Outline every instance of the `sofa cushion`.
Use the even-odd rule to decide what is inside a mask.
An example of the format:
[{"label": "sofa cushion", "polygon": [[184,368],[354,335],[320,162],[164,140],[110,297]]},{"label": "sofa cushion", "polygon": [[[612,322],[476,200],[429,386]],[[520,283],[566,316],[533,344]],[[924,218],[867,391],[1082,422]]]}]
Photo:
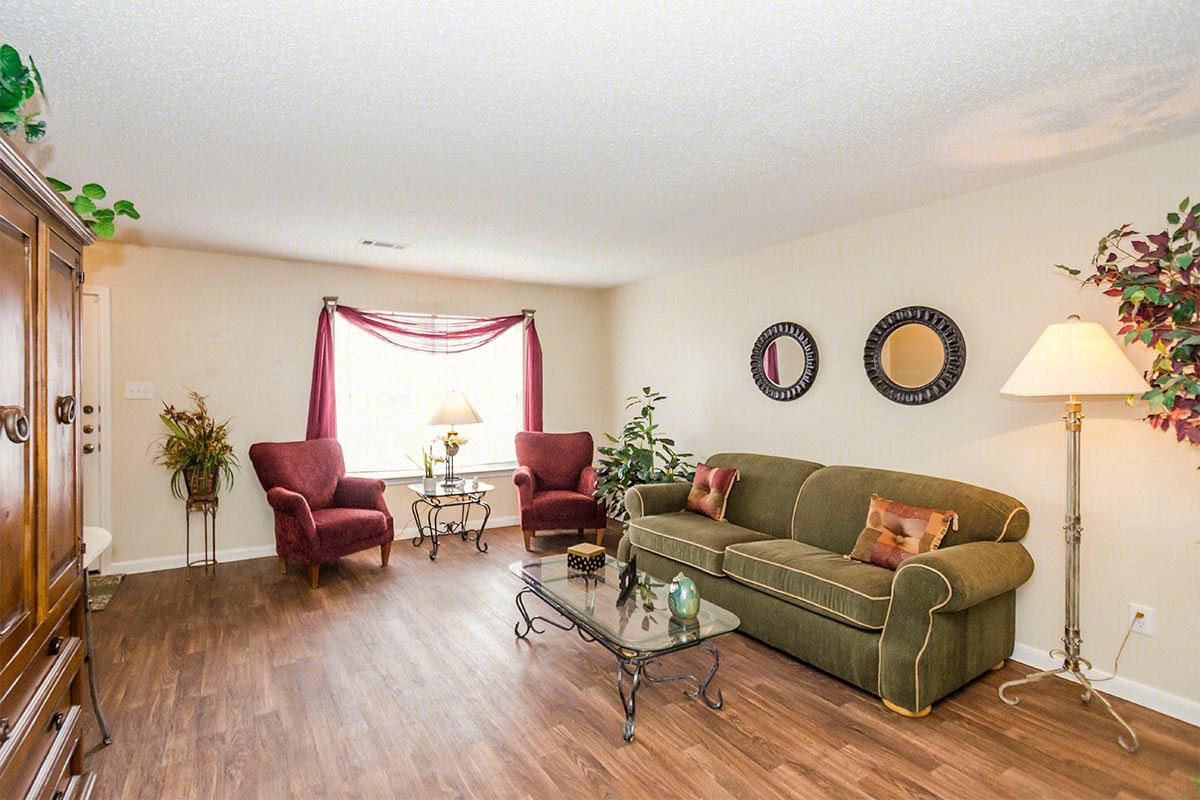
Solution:
[{"label": "sofa cushion", "polygon": [[948,479],[880,469],[848,466],[830,466],[815,472],[805,483],[795,506],[792,539],[839,553],[849,553],[863,529],[863,510],[868,507],[872,492],[907,505],[930,508],[953,509],[958,515],[959,529],[948,531],[941,544],[942,549],[970,541],[1016,541],[1023,537],[1029,525],[1029,512],[1018,500],[1002,493]]},{"label": "sofa cushion", "polygon": [[719,522],[693,512],[682,511],[640,518],[629,522],[630,539],[634,546],[691,566],[715,576],[723,576],[722,563],[726,547],[732,544],[771,540],[767,535],[726,522]]},{"label": "sofa cushion", "polygon": [[324,508],[312,512],[318,538],[324,547],[336,547],[378,537],[387,533],[387,520],[383,513],[376,510],[345,508]]},{"label": "sofa cushion", "polygon": [[723,567],[729,577],[792,604],[844,623],[868,630],[882,630],[890,603],[893,572],[877,566],[847,559],[841,555],[793,540],[772,540],[731,545],[726,549]]},{"label": "sofa cushion", "polygon": [[739,480],[727,503],[725,518],[731,523],[778,538],[789,538],[792,534],[792,517],[799,492],[808,477],[822,467],[817,463],[782,457],[742,453],[724,453],[711,456],[704,462],[712,467],[735,468],[739,471]]}]

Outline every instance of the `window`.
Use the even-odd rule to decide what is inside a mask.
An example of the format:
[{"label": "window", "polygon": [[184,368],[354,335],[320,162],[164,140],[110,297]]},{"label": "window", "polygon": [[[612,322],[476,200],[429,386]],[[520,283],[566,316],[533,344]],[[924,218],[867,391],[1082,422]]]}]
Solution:
[{"label": "window", "polygon": [[[384,476],[420,476],[420,449],[446,430],[445,426],[429,426],[428,421],[449,390],[463,391],[484,422],[458,429],[469,441],[454,459],[456,472],[510,467],[515,464],[514,436],[523,426],[523,331],[518,324],[482,347],[461,353],[424,353],[390,344],[335,316],[334,353],[338,437],[343,448],[348,472]],[[435,454],[444,454],[440,441],[435,447]]]}]

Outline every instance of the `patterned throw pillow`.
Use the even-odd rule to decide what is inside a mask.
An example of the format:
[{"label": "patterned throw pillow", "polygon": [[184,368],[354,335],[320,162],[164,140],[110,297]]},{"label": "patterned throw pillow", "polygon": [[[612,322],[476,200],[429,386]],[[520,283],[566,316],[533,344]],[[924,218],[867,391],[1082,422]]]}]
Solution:
[{"label": "patterned throw pillow", "polygon": [[697,463],[694,481],[686,502],[686,510],[707,516],[717,521],[723,521],[728,497],[734,483],[739,477],[739,471],[735,468],[722,468],[712,467],[702,463]]},{"label": "patterned throw pillow", "polygon": [[956,512],[915,507],[883,498],[872,493],[866,526],[859,536],[851,553],[845,557],[895,570],[907,557],[937,549],[950,526],[957,530],[958,520]]}]

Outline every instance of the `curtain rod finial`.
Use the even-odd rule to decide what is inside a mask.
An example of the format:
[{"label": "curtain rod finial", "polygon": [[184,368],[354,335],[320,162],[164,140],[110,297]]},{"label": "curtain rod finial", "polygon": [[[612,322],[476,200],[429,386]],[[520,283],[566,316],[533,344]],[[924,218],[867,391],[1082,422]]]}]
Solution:
[{"label": "curtain rod finial", "polygon": [[325,310],[332,314],[336,309],[338,300],[338,296],[325,296],[323,299]]},{"label": "curtain rod finial", "polygon": [[525,308],[527,309],[522,309],[522,314],[526,316],[532,316],[536,313],[534,309]]}]

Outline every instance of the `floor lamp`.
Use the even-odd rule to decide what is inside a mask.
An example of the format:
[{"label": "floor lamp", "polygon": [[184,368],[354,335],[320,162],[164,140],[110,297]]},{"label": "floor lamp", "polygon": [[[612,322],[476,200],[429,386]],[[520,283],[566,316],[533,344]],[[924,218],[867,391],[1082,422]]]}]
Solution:
[{"label": "floor lamp", "polygon": [[1129,736],[1119,735],[1118,742],[1129,752],[1137,751],[1139,744],[1137,736],[1104,696],[1097,692],[1083,672],[1083,667],[1090,669],[1093,665],[1081,655],[1080,616],[1080,547],[1082,528],[1080,518],[1080,440],[1083,404],[1076,398],[1086,395],[1126,395],[1144,393],[1149,386],[1105,329],[1097,323],[1080,321],[1074,314],[1067,322],[1048,325],[1001,389],[1002,394],[1039,397],[1066,397],[1065,423],[1067,444],[1067,504],[1064,529],[1066,543],[1065,622],[1062,649],[1051,650],[1050,657],[1062,659],[1062,665],[1001,684],[998,695],[1007,704],[1016,705],[1020,699],[1005,693],[1013,687],[1038,681],[1049,676],[1066,675],[1074,677],[1084,689],[1082,700],[1086,703],[1096,696]]}]

